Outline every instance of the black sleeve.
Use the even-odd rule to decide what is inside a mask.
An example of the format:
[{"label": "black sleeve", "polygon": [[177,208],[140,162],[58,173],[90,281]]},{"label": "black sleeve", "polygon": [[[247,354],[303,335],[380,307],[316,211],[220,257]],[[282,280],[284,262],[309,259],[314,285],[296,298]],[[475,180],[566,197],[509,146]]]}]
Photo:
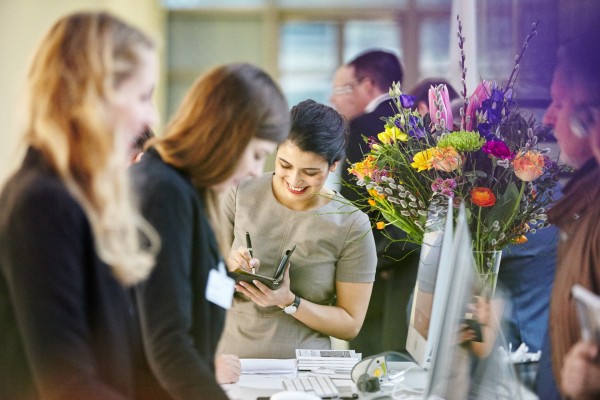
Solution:
[{"label": "black sleeve", "polygon": [[157,259],[156,267],[147,281],[135,289],[140,311],[144,346],[152,369],[161,384],[174,398],[182,400],[205,399],[227,399],[226,395],[217,383],[210,367],[214,361],[204,359],[199,353],[192,334],[193,322],[193,291],[205,291],[204,287],[193,287],[192,272],[192,257],[194,221],[194,201],[176,185],[164,184],[153,182],[140,189],[141,204],[144,216],[158,232],[161,238],[161,249]]},{"label": "black sleeve", "polygon": [[117,400],[127,398],[99,377],[97,361],[91,346],[93,334],[90,330],[89,315],[86,299],[89,294],[85,284],[85,266],[89,259],[83,238],[90,234],[86,218],[82,210],[64,190],[42,188],[22,198],[12,211],[7,231],[8,242],[3,257],[2,269],[29,366],[40,398],[55,399]]}]

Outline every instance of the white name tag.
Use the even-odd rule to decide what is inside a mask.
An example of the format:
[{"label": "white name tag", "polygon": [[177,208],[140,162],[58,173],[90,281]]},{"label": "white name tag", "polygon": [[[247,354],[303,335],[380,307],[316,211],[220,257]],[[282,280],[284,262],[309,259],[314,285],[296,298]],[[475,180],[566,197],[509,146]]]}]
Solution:
[{"label": "white name tag", "polygon": [[225,309],[231,308],[234,292],[235,281],[226,274],[224,263],[220,261],[219,266],[219,270],[211,269],[210,271],[205,295],[207,300]]}]

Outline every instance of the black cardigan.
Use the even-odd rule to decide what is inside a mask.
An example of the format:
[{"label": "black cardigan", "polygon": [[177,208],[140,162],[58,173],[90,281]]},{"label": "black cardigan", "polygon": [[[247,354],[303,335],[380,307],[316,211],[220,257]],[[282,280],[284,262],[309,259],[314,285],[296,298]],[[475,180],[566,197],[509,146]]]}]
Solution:
[{"label": "black cardigan", "polygon": [[156,267],[147,281],[136,289],[141,316],[144,344],[150,364],[159,381],[172,397],[182,400],[205,399],[228,399],[216,381],[212,369],[216,347],[223,328],[225,313],[223,309],[207,301],[205,297],[205,290],[210,269],[217,267],[220,258],[215,237],[206,217],[201,197],[184,174],[164,162],[153,148],[145,153],[140,162],[131,167],[131,175],[145,218],[157,229],[162,241]]},{"label": "black cardigan", "polygon": [[[21,168],[7,183],[0,198],[0,399],[77,399],[94,400],[150,398],[139,394],[136,383],[145,379],[140,375],[144,369],[138,336],[137,318],[130,293],[114,277],[109,267],[98,258],[88,220],[82,209],[44,160],[40,152],[30,149]],[[150,391],[158,396],[160,391]]]}]

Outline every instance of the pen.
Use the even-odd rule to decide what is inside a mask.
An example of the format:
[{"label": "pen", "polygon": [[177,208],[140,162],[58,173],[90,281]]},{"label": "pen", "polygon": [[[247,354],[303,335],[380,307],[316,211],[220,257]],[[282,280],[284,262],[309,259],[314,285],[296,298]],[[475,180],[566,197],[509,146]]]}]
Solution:
[{"label": "pen", "polygon": [[[253,257],[253,252],[251,240],[249,232],[246,232],[246,242],[249,253],[251,257],[252,259]],[[251,269],[253,274],[255,273],[255,269],[252,265]]]}]

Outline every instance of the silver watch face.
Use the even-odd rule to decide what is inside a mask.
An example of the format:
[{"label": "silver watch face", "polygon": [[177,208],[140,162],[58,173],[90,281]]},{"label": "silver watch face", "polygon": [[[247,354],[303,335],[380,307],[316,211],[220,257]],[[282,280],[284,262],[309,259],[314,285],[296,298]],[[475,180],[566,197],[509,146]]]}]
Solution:
[{"label": "silver watch face", "polygon": [[295,304],[291,304],[291,305],[286,306],[283,311],[287,314],[294,314],[297,310],[297,306]]}]

